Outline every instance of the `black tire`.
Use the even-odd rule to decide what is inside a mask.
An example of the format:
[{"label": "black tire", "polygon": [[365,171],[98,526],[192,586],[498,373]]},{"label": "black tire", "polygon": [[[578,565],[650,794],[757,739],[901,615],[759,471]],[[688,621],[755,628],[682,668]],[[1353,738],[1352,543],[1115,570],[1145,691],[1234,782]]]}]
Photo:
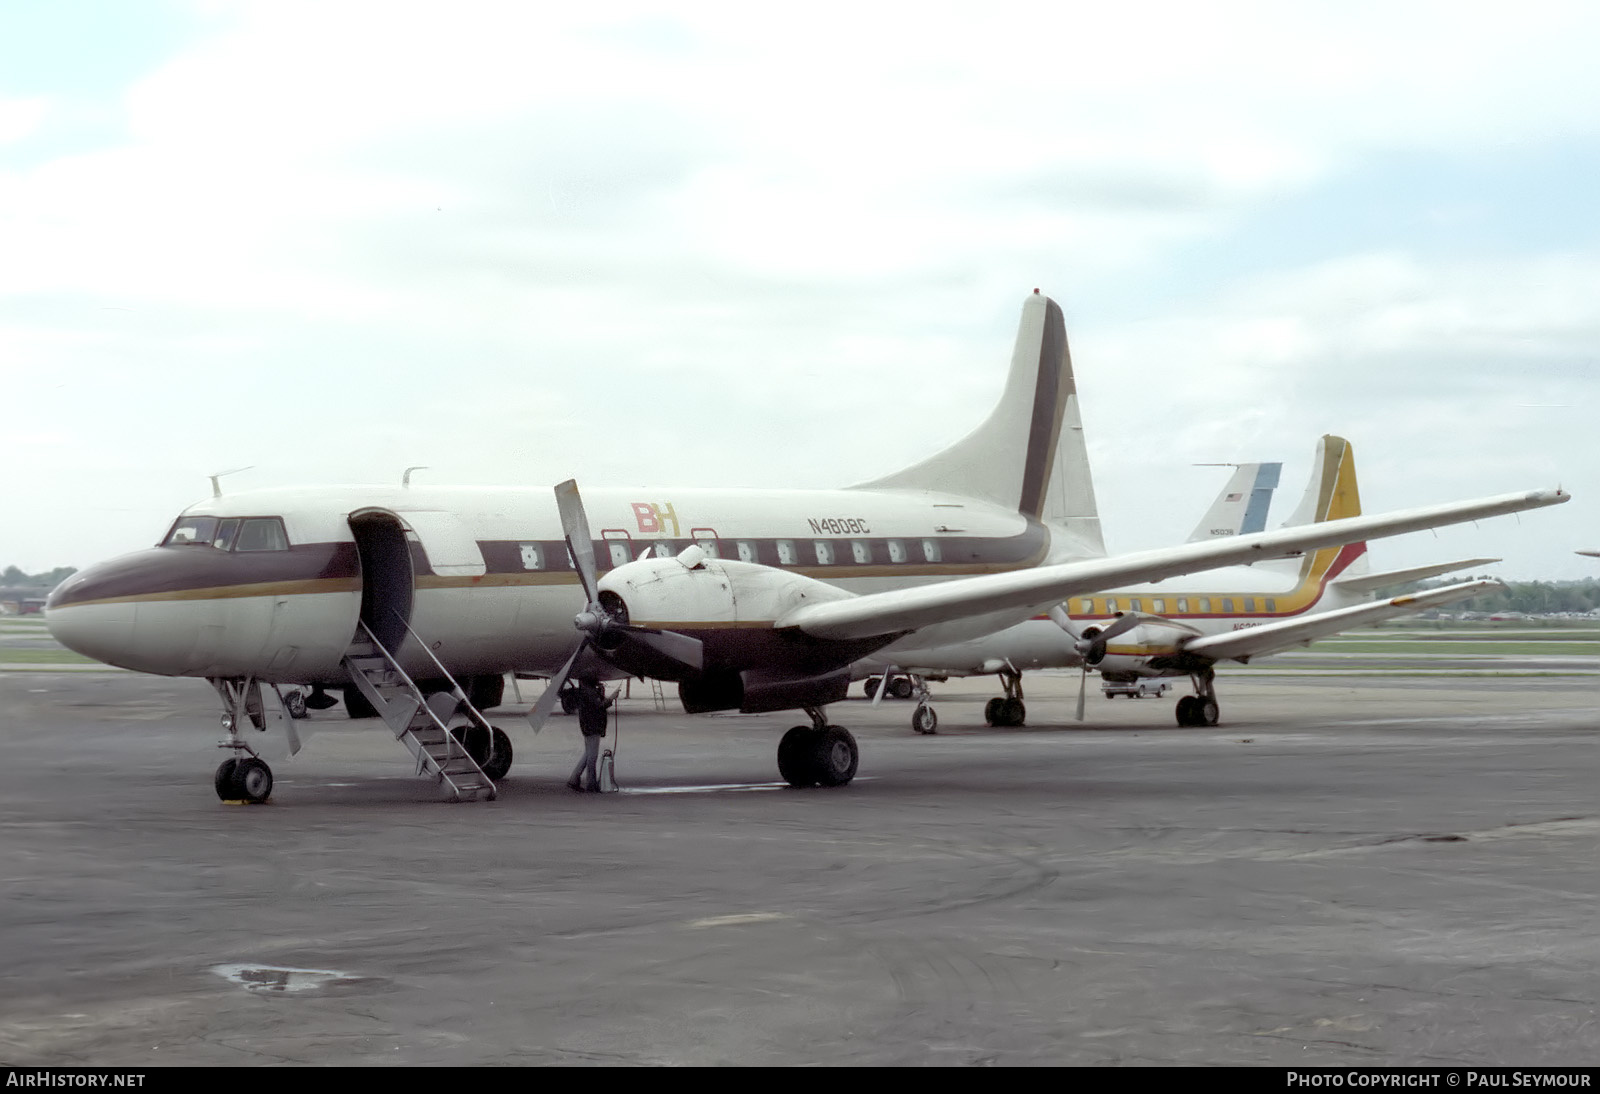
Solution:
[{"label": "black tire", "polygon": [[304,694],[297,690],[292,690],[284,695],[284,704],[291,718],[298,720],[307,718],[309,711]]},{"label": "black tire", "polygon": [[993,697],[986,703],[984,715],[986,723],[990,726],[1000,725],[1001,709],[1005,701],[1003,697]]},{"label": "black tire", "polygon": [[827,726],[819,733],[812,731],[814,735],[811,759],[816,783],[826,787],[837,787],[849,783],[855,776],[859,761],[859,751],[854,737],[847,729],[837,726]]},{"label": "black tire", "polygon": [[1003,725],[1009,727],[1019,727],[1025,724],[1026,710],[1024,703],[1019,699],[1009,698],[1002,701],[1001,713]]},{"label": "black tire", "polygon": [[891,697],[899,699],[909,699],[913,694],[915,689],[910,677],[895,677],[890,686],[889,693]]},{"label": "black tire", "polygon": [[492,731],[491,752],[487,763],[480,765],[486,776],[497,782],[504,778],[508,773],[512,764],[514,752],[509,737],[498,727],[491,727]]},{"label": "black tire", "polygon": [[469,677],[465,684],[465,690],[469,701],[480,711],[500,706],[504,699],[505,677],[499,674],[483,674]]},{"label": "black tire", "polygon": [[565,687],[560,693],[559,702],[563,714],[571,716],[577,713],[577,694],[575,690]]},{"label": "black tire", "polygon": [[353,683],[343,688],[343,698],[348,716],[352,719],[374,718],[378,716],[378,712]]},{"label": "black tire", "polygon": [[214,779],[214,786],[219,799],[223,801],[233,801],[237,799],[234,774],[239,761],[235,756],[223,761],[216,771]]},{"label": "black tire", "polygon": [[462,747],[467,754],[481,769],[490,763],[493,745],[491,732],[478,724],[454,727],[450,731],[451,735]]},{"label": "black tire", "polygon": [[1192,708],[1195,726],[1217,726],[1220,712],[1219,706],[1215,699],[1210,697],[1201,698]]},{"label": "black tire", "polygon": [[779,744],[777,756],[780,775],[791,787],[804,788],[816,785],[818,778],[814,756],[817,731],[809,726],[796,726],[787,731]]},{"label": "black tire", "polygon": [[1193,710],[1198,697],[1186,695],[1179,698],[1176,705],[1175,712],[1176,721],[1179,726],[1187,727],[1193,725]]},{"label": "black tire", "polygon": [[864,692],[867,698],[871,699],[875,697],[881,683],[881,678],[869,678],[863,683]]},{"label": "black tire", "polygon": [[267,764],[253,756],[238,761],[233,773],[234,799],[256,803],[266,802],[270,797],[273,785],[273,776]]},{"label": "black tire", "polygon": [[932,707],[926,704],[919,704],[913,713],[911,724],[915,732],[925,735],[932,735],[936,733],[938,721],[936,713]]}]

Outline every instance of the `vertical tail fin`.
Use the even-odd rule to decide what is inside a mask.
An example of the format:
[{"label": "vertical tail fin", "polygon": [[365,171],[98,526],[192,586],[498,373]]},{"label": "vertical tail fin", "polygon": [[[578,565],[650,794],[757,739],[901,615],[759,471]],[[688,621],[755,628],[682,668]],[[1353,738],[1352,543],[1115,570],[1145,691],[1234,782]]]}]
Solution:
[{"label": "vertical tail fin", "polygon": [[899,472],[857,486],[862,489],[924,490],[966,496],[1017,509],[1023,515],[1062,526],[1092,554],[1104,554],[1062,311],[1053,300],[1035,291],[1024,303],[1009,375],[999,402],[979,428],[946,449]]},{"label": "vertical tail fin", "polygon": [[[1362,515],[1352,447],[1346,439],[1325,434],[1319,442],[1310,479],[1300,504],[1284,526],[1291,527]],[[1327,548],[1301,559],[1278,560],[1275,565],[1304,575],[1323,575],[1336,565],[1339,573],[1359,574],[1367,569],[1366,543],[1347,544],[1344,548]]]},{"label": "vertical tail fin", "polygon": [[1279,485],[1282,463],[1250,463],[1236,465],[1234,473],[1186,542],[1203,542],[1226,536],[1248,534],[1265,530],[1266,518],[1273,493]]}]

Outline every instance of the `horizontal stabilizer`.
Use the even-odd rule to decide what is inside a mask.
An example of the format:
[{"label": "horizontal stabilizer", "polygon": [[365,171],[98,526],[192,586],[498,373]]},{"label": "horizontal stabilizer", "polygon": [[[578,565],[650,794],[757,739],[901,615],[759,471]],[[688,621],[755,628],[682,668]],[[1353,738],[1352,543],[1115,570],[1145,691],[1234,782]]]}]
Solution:
[{"label": "horizontal stabilizer", "polygon": [[1274,653],[1349,629],[1457,602],[1502,585],[1498,580],[1481,579],[1445,587],[1317,614],[1265,624],[1193,641],[1184,646],[1184,654],[1213,661],[1226,659],[1241,660]]},{"label": "horizontal stabilizer", "polygon": [[1406,582],[1422,580],[1455,571],[1468,569],[1499,562],[1498,558],[1480,558],[1367,574],[1336,579],[1332,584],[1344,592],[1363,593]]}]

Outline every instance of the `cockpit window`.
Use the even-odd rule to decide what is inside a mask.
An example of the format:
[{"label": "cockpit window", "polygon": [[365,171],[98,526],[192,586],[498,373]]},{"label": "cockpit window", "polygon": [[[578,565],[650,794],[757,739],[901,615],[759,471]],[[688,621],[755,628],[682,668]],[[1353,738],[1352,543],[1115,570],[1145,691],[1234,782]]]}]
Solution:
[{"label": "cockpit window", "polygon": [[265,551],[288,550],[288,544],[281,518],[274,517],[242,518],[219,518],[207,516],[184,516],[177,521],[162,544],[170,546],[207,546],[224,551]]},{"label": "cockpit window", "polygon": [[238,551],[268,551],[287,550],[288,546],[282,523],[278,517],[244,519],[234,549]]},{"label": "cockpit window", "polygon": [[213,543],[219,522],[217,518],[200,516],[180,518],[164,541],[164,545],[196,545],[209,546]]}]

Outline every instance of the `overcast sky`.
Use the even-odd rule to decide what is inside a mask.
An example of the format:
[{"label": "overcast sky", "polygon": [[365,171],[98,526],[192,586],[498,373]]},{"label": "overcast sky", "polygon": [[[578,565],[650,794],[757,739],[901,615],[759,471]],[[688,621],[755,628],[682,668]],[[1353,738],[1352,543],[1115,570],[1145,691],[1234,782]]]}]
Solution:
[{"label": "overcast sky", "polygon": [[691,4],[82,2],[7,0],[0,19],[0,566],[82,565],[153,542],[215,472],[248,465],[233,487],[396,480],[409,464],[434,483],[831,487],[882,475],[945,445],[978,423],[1002,385],[1022,298],[1036,286],[1064,305],[1109,547],[1118,551],[1184,539],[1227,474],[1197,461],[1283,460],[1284,480],[1271,525],[1289,516],[1323,432],[1352,440],[1367,511],[1562,484],[1577,496],[1567,507],[1375,546],[1380,568],[1500,554],[1504,578],[1580,578],[1600,571],[1573,548],[1600,548],[1597,386],[1600,381],[1600,7],[1583,3],[1077,4]]}]

